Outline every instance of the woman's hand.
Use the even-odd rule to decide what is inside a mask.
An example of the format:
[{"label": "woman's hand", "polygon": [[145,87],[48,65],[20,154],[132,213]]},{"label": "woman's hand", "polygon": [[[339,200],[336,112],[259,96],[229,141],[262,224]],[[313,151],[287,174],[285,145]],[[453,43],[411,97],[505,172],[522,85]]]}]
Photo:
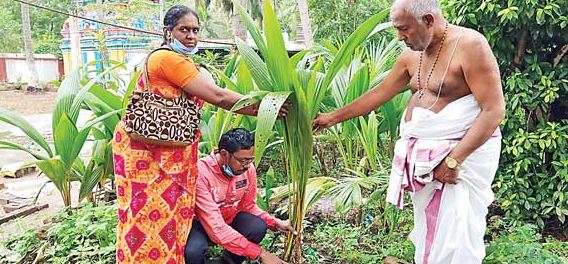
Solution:
[{"label": "woman's hand", "polygon": [[287,100],[281,107],[279,110],[278,115],[278,117],[286,117],[288,115],[291,105]]}]

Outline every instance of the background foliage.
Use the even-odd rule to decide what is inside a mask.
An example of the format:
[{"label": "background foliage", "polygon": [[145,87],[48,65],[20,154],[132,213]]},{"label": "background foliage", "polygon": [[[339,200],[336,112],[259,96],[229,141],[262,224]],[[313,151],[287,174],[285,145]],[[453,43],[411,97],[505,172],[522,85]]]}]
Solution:
[{"label": "background foliage", "polygon": [[[60,41],[62,37],[60,33],[67,16],[35,8],[30,6],[30,19],[31,23],[34,52],[41,53],[50,53],[58,56],[62,56],[59,50]],[[7,0],[0,2],[0,30],[3,36],[0,39],[0,53],[23,52],[23,41],[22,37],[20,3]],[[59,10],[71,10],[72,6],[71,1],[49,0],[43,0],[40,4]]]},{"label": "background foliage", "polygon": [[566,217],[568,213],[568,122],[567,118],[568,100],[568,69],[565,55],[568,41],[567,26],[566,0],[556,0],[540,1],[533,0],[485,1],[447,0],[445,7],[451,21],[464,26],[476,29],[486,36],[499,62],[507,105],[507,116],[502,126],[503,138],[503,145],[500,168],[494,184],[494,190],[497,194],[499,204],[506,214],[517,221],[524,219],[536,221],[540,227],[545,226],[547,220],[560,220],[566,229]]},{"label": "background foliage", "polygon": [[314,40],[328,39],[332,40],[341,39],[346,39],[360,24],[373,15],[390,6],[390,1],[380,0],[330,0],[326,1],[312,0],[308,0],[311,21],[315,30],[314,35]]}]

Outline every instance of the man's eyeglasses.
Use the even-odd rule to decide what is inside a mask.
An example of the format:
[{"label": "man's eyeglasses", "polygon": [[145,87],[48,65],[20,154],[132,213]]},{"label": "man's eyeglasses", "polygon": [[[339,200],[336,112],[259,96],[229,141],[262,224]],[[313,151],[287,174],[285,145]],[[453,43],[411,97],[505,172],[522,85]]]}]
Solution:
[{"label": "man's eyeglasses", "polygon": [[243,166],[245,166],[251,164],[253,161],[254,163],[254,158],[238,158],[231,154],[232,157],[236,160]]}]

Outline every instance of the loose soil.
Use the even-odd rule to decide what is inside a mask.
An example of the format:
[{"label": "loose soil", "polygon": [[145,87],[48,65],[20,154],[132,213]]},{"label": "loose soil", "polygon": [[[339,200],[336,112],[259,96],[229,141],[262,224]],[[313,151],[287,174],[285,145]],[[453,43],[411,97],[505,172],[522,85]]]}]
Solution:
[{"label": "loose soil", "polygon": [[57,92],[30,92],[15,90],[10,91],[0,91],[0,106],[10,111],[15,112],[21,115],[43,114],[52,112],[54,105]]}]

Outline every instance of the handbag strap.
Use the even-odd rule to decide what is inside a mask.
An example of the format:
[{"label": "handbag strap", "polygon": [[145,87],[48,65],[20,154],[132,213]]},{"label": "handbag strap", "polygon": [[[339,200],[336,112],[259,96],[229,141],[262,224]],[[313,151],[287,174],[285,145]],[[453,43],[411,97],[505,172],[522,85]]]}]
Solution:
[{"label": "handbag strap", "polygon": [[173,51],[169,48],[163,46],[153,50],[146,56],[144,61],[143,78],[144,85],[143,90],[144,92],[149,91],[149,86],[148,67],[148,62],[151,55],[155,52],[161,50],[166,50]]}]

